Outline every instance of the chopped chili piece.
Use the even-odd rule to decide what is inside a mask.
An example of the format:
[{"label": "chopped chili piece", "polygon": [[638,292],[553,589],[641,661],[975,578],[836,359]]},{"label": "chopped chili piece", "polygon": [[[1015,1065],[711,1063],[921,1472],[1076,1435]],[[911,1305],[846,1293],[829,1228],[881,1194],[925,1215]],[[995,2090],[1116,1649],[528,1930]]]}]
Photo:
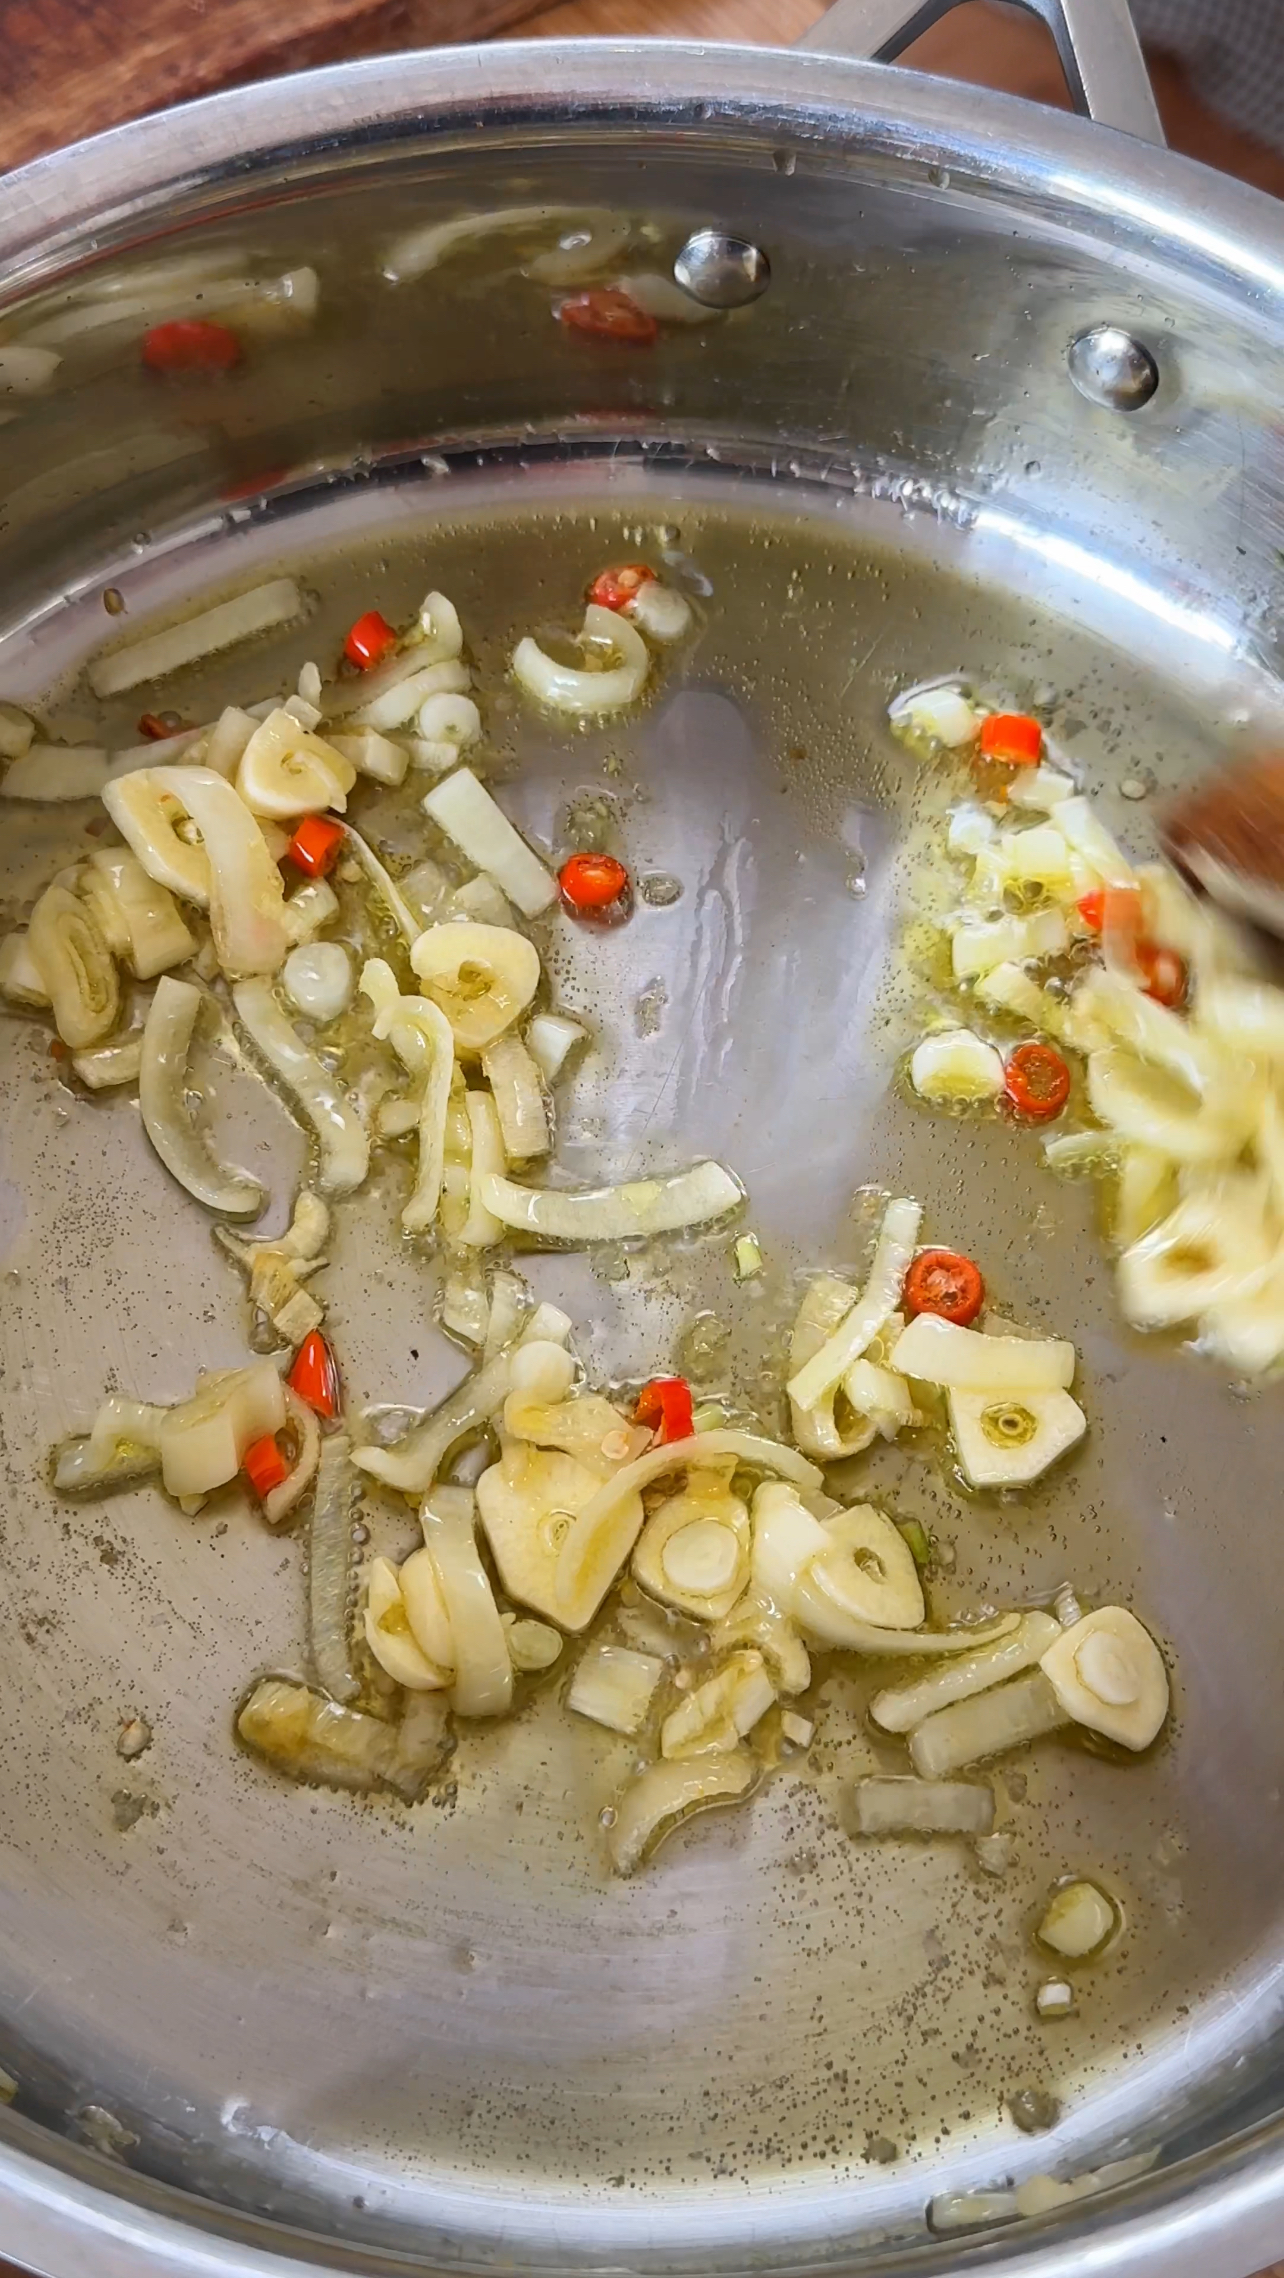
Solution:
[{"label": "chopped chili piece", "polygon": [[340,1403],[340,1384],[337,1363],[325,1338],[315,1330],[302,1341],[286,1380],[299,1397],[319,1415],[330,1419],[337,1415]]},{"label": "chopped chili piece", "polygon": [[1186,1001],[1188,986],[1188,970],[1185,962],[1178,953],[1168,948],[1143,942],[1138,948],[1137,957],[1142,979],[1143,993],[1161,1005],[1171,1008],[1180,1008]]},{"label": "chopped chili piece", "polygon": [[1005,1093],[1015,1111],[1033,1121],[1050,1120],[1060,1113],[1069,1095],[1071,1080],[1069,1065],[1051,1046],[1038,1042],[1019,1045],[1008,1058],[1005,1071]]},{"label": "chopped chili piece", "polygon": [[47,1053],[57,1061],[63,1061],[71,1059],[71,1049],[61,1038],[55,1038],[50,1042]]},{"label": "chopped chili piece", "polygon": [[657,338],[659,328],[655,318],[621,288],[605,288],[588,291],[563,301],[557,309],[558,320],[569,330],[596,337],[633,345],[649,345]]},{"label": "chopped chili piece", "polygon": [[985,1294],[983,1278],[976,1264],[967,1256],[944,1249],[931,1249],[920,1253],[912,1262],[905,1279],[902,1295],[904,1310],[912,1316],[924,1313],[935,1314],[956,1325],[965,1326],[974,1320],[981,1309]]},{"label": "chopped chili piece", "polygon": [[558,881],[564,906],[573,914],[608,921],[627,914],[631,903],[631,882],[626,867],[610,855],[589,852],[572,855],[559,871]]},{"label": "chopped chili piece", "polygon": [[246,1450],[242,1460],[242,1467],[257,1497],[262,1500],[288,1477],[288,1466],[274,1437],[267,1436],[253,1444]]},{"label": "chopped chili piece", "polygon": [[1099,932],[1103,929],[1105,914],[1105,888],[1096,888],[1089,891],[1078,899],[1076,906],[1082,920],[1092,931]]},{"label": "chopped chili piece", "polygon": [[629,564],[603,571],[592,583],[588,595],[589,602],[621,613],[636,597],[642,587],[656,580],[656,573],[643,564]]},{"label": "chopped chili piece", "polygon": [[363,671],[373,668],[395,647],[398,638],[395,630],[378,610],[370,610],[356,620],[350,628],[344,641],[344,653],[348,660]]},{"label": "chopped chili piece", "polygon": [[300,821],[286,850],[286,857],[312,878],[324,877],[334,865],[345,836],[344,826],[323,815],[308,815]]},{"label": "chopped chili piece", "polygon": [[181,724],[176,715],[166,716],[146,712],[140,716],[137,724],[139,732],[150,740],[162,740],[181,731]]},{"label": "chopped chili piece", "polygon": [[634,1413],[634,1422],[655,1430],[657,1444],[664,1445],[693,1436],[693,1398],[690,1386],[685,1379],[677,1376],[651,1379],[639,1393]]},{"label": "chopped chili piece", "polygon": [[983,755],[990,759],[1016,765],[1037,765],[1040,759],[1043,747],[1043,730],[1040,723],[1030,716],[1015,714],[993,714],[982,720],[980,731],[980,748]]},{"label": "chopped chili piece", "polygon": [[145,334],[142,345],[142,360],[147,369],[166,374],[229,371],[240,359],[242,351],[238,335],[226,326],[209,320],[179,319],[157,325]]}]

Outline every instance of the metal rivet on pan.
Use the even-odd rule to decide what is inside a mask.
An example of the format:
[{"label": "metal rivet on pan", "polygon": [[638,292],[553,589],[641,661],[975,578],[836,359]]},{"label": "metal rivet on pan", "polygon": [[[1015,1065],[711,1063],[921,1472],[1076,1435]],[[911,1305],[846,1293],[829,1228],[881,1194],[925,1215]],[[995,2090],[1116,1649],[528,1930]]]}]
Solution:
[{"label": "metal rivet on pan", "polygon": [[1144,345],[1120,327],[1102,324],[1075,338],[1068,352],[1068,368],[1074,385],[1091,402],[1103,408],[1132,412],[1149,404],[1159,387],[1159,371],[1154,358]]},{"label": "metal rivet on pan", "polygon": [[678,284],[704,307],[727,309],[743,306],[759,297],[770,283],[770,264],[766,253],[756,245],[710,228],[691,235],[675,259],[673,273]]}]

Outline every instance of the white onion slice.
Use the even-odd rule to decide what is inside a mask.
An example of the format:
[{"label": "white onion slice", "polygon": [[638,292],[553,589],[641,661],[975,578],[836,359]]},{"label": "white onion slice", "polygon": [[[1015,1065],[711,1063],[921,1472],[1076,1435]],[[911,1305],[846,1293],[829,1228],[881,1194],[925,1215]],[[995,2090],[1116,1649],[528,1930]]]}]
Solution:
[{"label": "white onion slice", "polygon": [[888,717],[893,726],[926,736],[952,749],[961,749],[974,742],[979,731],[980,715],[953,680],[938,680],[903,691],[888,707]]},{"label": "white onion slice", "polygon": [[1007,788],[1008,805],[1050,813],[1076,795],[1077,787],[1072,777],[1056,767],[1041,764],[1032,768],[1023,766],[1012,769],[1012,779]]},{"label": "white onion slice", "polygon": [[[452,1451],[499,1415],[511,1389],[512,1348],[505,1348],[487,1359],[483,1368],[467,1376],[450,1396],[390,1448],[363,1446],[354,1451],[353,1461],[374,1477],[410,1496],[427,1494]],[[542,1340],[563,1341],[570,1332],[570,1320],[551,1306],[540,1306],[521,1334],[521,1342]]]},{"label": "white onion slice", "polygon": [[653,641],[666,645],[682,639],[690,629],[693,613],[690,604],[681,592],[660,580],[652,579],[644,582],[625,607],[624,614]]},{"label": "white onion slice", "polygon": [[286,1382],[283,1386],[286,1410],[286,1427],[293,1431],[297,1446],[295,1458],[286,1477],[262,1499],[263,1519],[275,1528],[294,1512],[317,1473],[321,1446],[320,1426],[315,1413]]},{"label": "white onion slice", "polygon": [[529,1023],[526,1034],[527,1045],[546,1083],[551,1086],[556,1080],[570,1054],[588,1033],[582,1023],[567,1016],[555,1014],[535,1014]]},{"label": "white onion slice", "polygon": [[353,1469],[351,1443],[346,1431],[328,1434],[321,1446],[308,1538],[308,1626],[311,1667],[322,1690],[337,1702],[354,1699],[360,1687],[352,1667],[349,1631],[349,1588],[354,1550],[352,1538],[352,1507],[358,1483]]},{"label": "white onion slice", "polygon": [[[291,944],[284,916],[284,892],[280,873],[252,815],[229,782],[212,770],[179,765],[166,771],[163,783],[182,804],[199,831],[209,866],[209,912],[215,951],[224,974],[233,979],[277,972]],[[147,859],[136,846],[146,869]]]},{"label": "white onion slice", "polygon": [[21,707],[0,699],[0,759],[17,760],[28,750],[36,735],[36,722]]},{"label": "white onion slice", "polygon": [[967,1699],[1037,1665],[1061,1634],[1060,1625],[1050,1613],[1034,1612],[1024,1616],[1015,1630],[988,1648],[959,1657],[919,1679],[881,1691],[875,1696],[869,1713],[883,1731],[900,1734],[909,1732],[929,1715],[960,1700]]},{"label": "white onion slice", "polygon": [[[411,755],[405,746],[369,727],[361,727],[350,733],[333,735],[326,740],[362,775],[392,787],[399,787],[409,769]],[[445,697],[434,700],[445,703],[453,700]]]},{"label": "white onion slice", "polygon": [[1052,821],[1069,845],[1090,867],[1105,886],[1130,886],[1136,883],[1136,873],[1098,817],[1089,800],[1080,794],[1060,801],[1053,810]]},{"label": "white onion slice", "polygon": [[431,1553],[452,1635],[455,1675],[450,1701],[456,1713],[467,1718],[505,1714],[512,1704],[513,1673],[503,1626],[474,1538],[474,1497],[464,1490],[445,1488],[430,1493],[420,1511],[426,1547]]},{"label": "white onion slice", "polygon": [[297,583],[287,577],[267,583],[173,626],[92,660],[87,671],[94,693],[101,698],[119,694],[142,683],[162,678],[201,658],[293,620],[302,614],[304,605]]},{"label": "white onion slice", "polygon": [[386,1786],[409,1805],[421,1801],[450,1747],[445,1703],[439,1694],[408,1695],[399,1725],[350,1709],[303,1686],[274,1677],[260,1681],[238,1715],[237,1733],[246,1748],[292,1780],[364,1793]]},{"label": "white onion slice", "polygon": [[991,920],[964,920],[955,928],[951,941],[952,970],[956,979],[965,980],[981,976],[1000,964],[1042,960],[1065,954],[1070,938],[1065,918],[1058,908],[1038,909],[1025,916],[1007,915]]},{"label": "white onion slice", "polygon": [[91,1090],[96,1091],[138,1081],[141,1070],[142,1046],[141,1035],[134,1035],[113,1043],[72,1054],[72,1065],[78,1077]]},{"label": "white onion slice", "polygon": [[485,1204],[503,1224],[552,1240],[576,1245],[686,1230],[723,1216],[744,1201],[744,1190],[730,1172],[714,1161],[705,1161],[683,1172],[610,1187],[580,1191],[526,1188],[498,1175],[486,1179],[484,1193]]},{"label": "white onion slice", "polygon": [[482,1052],[482,1071],[491,1090],[499,1120],[505,1155],[510,1163],[523,1162],[548,1152],[551,1142],[548,1109],[538,1067],[527,1046],[510,1031]]},{"label": "white onion slice", "polygon": [[33,741],[23,756],[14,759],[0,778],[0,797],[38,804],[71,803],[99,795],[107,778],[108,756],[104,748],[87,745],[61,745]]},{"label": "white onion slice", "polygon": [[352,726],[384,732],[405,726],[428,699],[441,695],[466,695],[471,685],[471,673],[459,660],[447,659],[428,664],[417,663],[415,669],[380,694],[370,695],[348,715]]},{"label": "white onion slice", "polygon": [[615,278],[612,282],[612,289],[624,292],[639,307],[662,322],[696,326],[721,320],[727,312],[703,304],[678,285],[673,278],[658,271],[641,271]]},{"label": "white onion slice", "polygon": [[563,665],[548,655],[529,634],[518,642],[512,661],[515,676],[528,693],[547,708],[593,719],[627,707],[641,694],[651,665],[645,642],[634,626],[615,611],[590,603],[586,609],[583,628],[577,639],[581,648],[613,655],[620,661],[597,671]]},{"label": "white onion slice", "polygon": [[148,1012],[142,1040],[139,1098],[143,1124],[153,1148],[172,1175],[200,1204],[225,1216],[244,1219],[258,1216],[266,1199],[263,1187],[247,1174],[218,1160],[205,1136],[194,1126],[186,1106],[189,1050],[204,998],[201,989],[167,975],[161,977]]},{"label": "white onion slice", "polygon": [[196,942],[168,889],[151,878],[131,850],[119,848],[98,849],[90,858],[79,888],[92,907],[100,927],[113,952],[125,958],[136,978],[146,981],[195,954]]},{"label": "white onion slice", "polygon": [[577,1665],[565,1700],[568,1710],[620,1734],[634,1736],[644,1724],[654,1693],[665,1676],[665,1664],[660,1658],[626,1647],[604,1643],[589,1647]]},{"label": "white onion slice", "polygon": [[1004,1063],[999,1052],[970,1029],[953,1029],[930,1034],[916,1048],[910,1060],[910,1079],[915,1091],[922,1097],[932,1101],[963,1102],[998,1098],[1004,1089],[1005,1077]]},{"label": "white onion slice", "polygon": [[987,1784],[894,1776],[858,1779],[853,1788],[855,1833],[868,1837],[904,1835],[938,1836],[949,1835],[983,1836],[992,1831],[995,1807],[994,1790]]},{"label": "white onion slice", "polygon": [[517,908],[527,917],[537,916],[557,899],[558,885],[551,872],[533,852],[471,769],[461,767],[425,796],[423,810],[450,837],[469,861],[492,877]]},{"label": "white onion slice", "polygon": [[55,1453],[53,1483],[57,1492],[75,1494],[107,1490],[153,1474],[160,1466],[160,1427],[167,1409],[116,1395],[102,1403],[89,1434],[67,1440]]},{"label": "white onion slice", "polygon": [[1251,1129],[1257,1103],[1250,1070],[1241,1069],[1239,1085],[1204,1104],[1166,1070],[1142,1060],[1118,1045],[1090,1052],[1087,1071],[1089,1102],[1100,1121],[1126,1138],[1153,1147],[1184,1164],[1210,1164],[1235,1157]]},{"label": "white onion slice", "polygon": [[0,943],[0,993],[10,1002],[28,1009],[46,1009],[50,1002],[49,994],[31,953],[26,929],[8,934]]},{"label": "white onion slice", "polygon": [[1067,1389],[1073,1382],[1076,1359],[1074,1345],[1066,1341],[989,1335],[948,1322],[938,1315],[919,1314],[900,1334],[889,1358],[891,1368],[905,1376],[970,1392],[1015,1393]]},{"label": "white onion slice", "polygon": [[[921,1206],[909,1198],[898,1198],[889,1203],[882,1221],[866,1287],[827,1342],[789,1381],[788,1394],[801,1410],[813,1410],[840,1381],[882,1329],[897,1306],[921,1223]],[[902,1368],[893,1355],[891,1365],[901,1374],[912,1373]]]},{"label": "white onion slice", "polygon": [[111,954],[86,903],[65,887],[54,882],[35,903],[27,929],[27,949],[52,1007],[60,1039],[75,1050],[100,1042],[118,1023],[120,1004],[119,980]]},{"label": "white onion slice", "polygon": [[237,982],[232,992],[236,1013],[259,1051],[316,1132],[320,1153],[319,1188],[330,1196],[350,1193],[363,1182],[369,1168],[369,1144],[363,1124],[336,1080],[305,1045],[278,1006],[268,983],[258,978]]},{"label": "white onion slice", "polygon": [[926,1780],[947,1778],[954,1772],[1038,1738],[1070,1722],[1070,1717],[1041,1669],[930,1714],[910,1735],[910,1754],[915,1770]]},{"label": "white onion slice", "polygon": [[672,1831],[700,1809],[745,1798],[756,1782],[761,1768],[748,1749],[738,1748],[705,1759],[662,1761],[651,1766],[622,1792],[608,1837],[608,1853],[614,1873],[630,1876]]},{"label": "white onion slice", "polygon": [[62,359],[60,355],[50,348],[16,343],[0,344],[0,396],[29,396],[37,393],[47,386]]},{"label": "white onion slice", "polygon": [[461,1247],[479,1249],[494,1247],[503,1237],[503,1225],[488,1206],[488,1192],[491,1179],[503,1169],[504,1157],[502,1134],[494,1102],[488,1091],[469,1090],[464,1098],[470,1133],[468,1212],[455,1237]]},{"label": "white onion slice", "polygon": [[360,864],[383,898],[408,946],[413,946],[424,928],[408,904],[388,871],[359,832],[348,823],[345,827],[346,848]]},{"label": "white onion slice", "polygon": [[632,226],[626,218],[601,208],[549,205],[525,205],[463,215],[404,234],[389,247],[381,272],[391,284],[404,284],[423,276],[456,251],[494,235],[542,230],[556,225],[584,239],[538,256],[528,265],[529,273],[545,282],[564,284],[592,274],[613,258],[628,241]]},{"label": "white onion slice", "polygon": [[207,1494],[235,1479],[247,1449],[260,1439],[281,1430],[287,1418],[282,1380],[271,1360],[261,1360],[239,1370],[219,1372],[201,1380],[191,1398],[164,1411],[158,1434],[163,1483],[167,1492],[181,1500]]},{"label": "white onion slice", "polygon": [[661,1731],[661,1752],[666,1759],[681,1760],[732,1751],[776,1702],[775,1688],[758,1651],[749,1648],[733,1655],[725,1666],[693,1691],[664,1719]]},{"label": "white onion slice", "polygon": [[426,1231],[437,1217],[444,1166],[446,1125],[455,1062],[453,1036],[444,1012],[428,998],[401,996],[391,969],[383,960],[368,960],[361,974],[361,989],[375,1007],[374,1035],[390,1041],[406,1069],[422,1087],[414,1117],[418,1133],[418,1158],[415,1188],[402,1213],[402,1227],[410,1234]]},{"label": "white onion slice", "polygon": [[292,942],[298,944],[312,939],[319,930],[338,915],[340,905],[334,892],[325,879],[307,879],[285,901],[284,914],[287,931]]},{"label": "white onion slice", "polygon": [[471,696],[444,694],[430,695],[420,707],[416,722],[417,734],[411,739],[409,756],[414,765],[441,775],[457,763],[463,748],[479,739],[482,725],[480,711]]}]

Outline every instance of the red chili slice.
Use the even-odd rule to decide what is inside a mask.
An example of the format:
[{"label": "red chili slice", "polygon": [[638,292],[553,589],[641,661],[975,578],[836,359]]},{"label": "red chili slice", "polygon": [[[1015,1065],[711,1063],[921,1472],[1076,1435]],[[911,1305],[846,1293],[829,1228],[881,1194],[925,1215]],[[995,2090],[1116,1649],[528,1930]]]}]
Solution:
[{"label": "red chili slice", "polygon": [[558,880],[564,906],[574,915],[607,921],[627,914],[631,901],[631,883],[626,867],[610,855],[586,852],[572,855],[559,871]]},{"label": "red chili slice", "polygon": [[590,336],[636,346],[649,345],[657,338],[659,328],[655,319],[621,288],[605,288],[588,291],[563,301],[557,309],[558,319],[566,329]]},{"label": "red chili slice", "polygon": [[982,720],[980,732],[980,750],[985,757],[1012,765],[1038,765],[1043,749],[1043,731],[1039,722],[1030,716],[1015,714],[993,714]]},{"label": "red chili slice", "polygon": [[249,1446],[242,1459],[242,1467],[256,1495],[261,1501],[287,1478],[289,1468],[274,1437],[267,1436]]},{"label": "red chili slice", "polygon": [[629,564],[603,571],[592,583],[588,597],[591,603],[621,612],[634,600],[643,586],[656,580],[656,573],[644,564]]},{"label": "red chili slice", "polygon": [[922,1251],[913,1261],[906,1275],[902,1295],[904,1310],[912,1316],[924,1313],[934,1314],[956,1325],[966,1326],[976,1318],[984,1302],[985,1290],[982,1276],[974,1261],[964,1255],[943,1249]]},{"label": "red chili slice", "polygon": [[181,731],[181,723],[176,716],[166,717],[146,712],[140,716],[137,724],[139,732],[150,740],[163,740]]},{"label": "red chili slice", "polygon": [[141,352],[144,367],[159,373],[178,374],[226,372],[236,365],[242,354],[240,339],[230,328],[210,320],[180,319],[158,324],[144,335]]},{"label": "red chili slice", "polygon": [[651,1379],[639,1393],[633,1421],[656,1431],[657,1444],[664,1445],[693,1436],[693,1393],[688,1382],[679,1376]]},{"label": "red chili slice", "polygon": [[1186,963],[1178,953],[1168,948],[1147,943],[1138,945],[1137,958],[1142,977],[1143,993],[1163,1006],[1176,1009],[1184,1005],[1187,995],[1189,978]]},{"label": "red chili slice", "polygon": [[1051,1120],[1061,1112],[1069,1095],[1071,1080],[1069,1065],[1055,1049],[1039,1041],[1019,1045],[1008,1058],[1005,1071],[1005,1089],[1008,1100],[1017,1113],[1033,1121]]},{"label": "red chili slice", "polygon": [[338,1368],[333,1354],[323,1335],[314,1330],[303,1340],[288,1375],[289,1386],[318,1414],[329,1419],[337,1415],[340,1403],[340,1384]]},{"label": "red chili slice", "polygon": [[286,850],[286,857],[310,877],[324,877],[334,865],[345,837],[344,827],[328,817],[310,814],[300,821]]},{"label": "red chili slice", "polygon": [[359,617],[350,628],[344,642],[344,653],[349,661],[365,672],[376,665],[396,646],[397,633],[379,611],[371,610]]}]

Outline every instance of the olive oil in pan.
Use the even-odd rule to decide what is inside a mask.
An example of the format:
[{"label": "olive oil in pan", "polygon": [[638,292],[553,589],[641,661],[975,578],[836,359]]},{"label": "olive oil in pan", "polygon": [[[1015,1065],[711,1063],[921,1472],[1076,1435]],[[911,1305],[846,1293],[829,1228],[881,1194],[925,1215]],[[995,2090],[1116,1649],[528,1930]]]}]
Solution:
[{"label": "olive oil in pan", "polygon": [[[149,1972],[210,1970],[258,1989],[238,2043],[248,2102],[297,2139],[400,2177],[421,2168],[569,2196],[622,2190],[648,2199],[921,2170],[982,2150],[1001,2175],[1024,2142],[1011,2114],[1063,2115],[1060,2157],[1095,2145],[1093,2109],[1127,2064],[1140,2127],[1149,2064],[1216,1999],[1261,1930],[1253,1831],[1236,1824],[1241,1872],[1227,1878],[1228,1804],[1217,1767],[1261,1779],[1260,1706],[1236,1695],[1236,1672],[1183,1662],[1203,1589],[1252,1591],[1245,1502],[1226,1508],[1214,1431],[1226,1399],[1184,1356],[1122,1339],[1084,1188],[1050,1181],[1028,1132],[922,1115],[895,1079],[921,992],[903,950],[944,785],[891,742],[883,715],[895,687],[961,661],[1020,694],[1048,681],[1091,785],[1141,764],[1175,779],[1201,757],[1201,722],[1127,660],[1014,600],[800,514],[657,500],[438,519],[411,538],[306,560],[316,610],[304,627],[166,682],[164,705],[189,721],[288,686],[306,658],[329,665],[353,616],[373,605],[397,622],[432,584],[455,600],[476,662],[486,774],[516,822],[562,857],[588,817],[635,874],[667,881],[619,930],[548,929],[553,993],[595,1036],[558,1108],[558,1165],[577,1182],[716,1155],[743,1177],[766,1271],[739,1285],[724,1242],[521,1259],[536,1289],[571,1312],[592,1382],[634,1379],[697,1357],[700,1393],[779,1427],[786,1333],[808,1270],[861,1271],[882,1193],[919,1195],[926,1235],[981,1259],[995,1306],[1080,1346],[1090,1438],[1038,1491],[1009,1499],[964,1496],[932,1444],[855,1459],[842,1483],[928,1531],[935,1614],[1046,1599],[1068,1577],[1091,1599],[1135,1603],[1174,1652],[1177,1712],[1166,1741],[1125,1767],[1053,1739],[994,1770],[1006,1872],[986,1873],[964,1844],[853,1841],[846,1798],[852,1778],[905,1761],[864,1716],[887,1672],[823,1658],[802,1708],[817,1732],[741,1809],[704,1818],[627,1885],[607,1881],[599,1829],[637,1751],[564,1713],[562,1670],[534,1685],[514,1722],[464,1728],[435,1799],[412,1814],[285,1787],[233,1751],[227,1719],[256,1671],[297,1665],[303,1612],[297,1552],[236,1511],[183,1523],[149,1490],[70,1510],[32,1487],[46,1445],[97,1397],[105,1370],[164,1399],[243,1352],[243,1287],[184,1198],[163,1185],[127,1103],[70,1100],[34,1023],[8,1023],[2,1081],[24,1221],[12,1252],[7,1354],[33,1386],[5,1472],[4,1546],[29,1673],[10,1703],[12,1748],[34,1771],[14,1814],[21,1855],[122,1909],[120,2011]],[[694,595],[701,626],[628,721],[584,732],[536,717],[506,672],[516,636],[576,624],[585,583],[606,560],[663,558]],[[433,1323],[435,1270],[395,1236],[404,1168],[389,1158],[337,1219],[326,1293],[352,1403],[431,1403],[461,1371]],[[1033,1997],[1049,1970],[1031,1935],[1054,1882],[1072,1872],[1100,1879],[1121,1908],[1123,1935],[1079,1979],[1073,2018],[1039,2022]],[[280,1202],[298,1181],[298,1139],[250,1074],[218,1074],[219,1107]],[[122,1686],[157,1734],[140,1778],[160,1808],[122,1835],[107,1830]],[[362,785],[350,812],[394,866],[447,852],[406,793]],[[15,919],[50,867],[49,815],[14,810],[0,888]],[[55,1750],[42,1706],[56,1641],[81,1678],[72,1744]],[[85,723],[109,746],[135,740],[136,698],[94,708],[71,688],[49,725]],[[411,1514],[373,1495],[363,1516],[381,1547],[410,1548]],[[57,819],[64,859],[91,848],[89,809]],[[53,2001],[40,2012],[51,2047],[66,2030]],[[614,1598],[596,1633],[622,1635]]]}]

